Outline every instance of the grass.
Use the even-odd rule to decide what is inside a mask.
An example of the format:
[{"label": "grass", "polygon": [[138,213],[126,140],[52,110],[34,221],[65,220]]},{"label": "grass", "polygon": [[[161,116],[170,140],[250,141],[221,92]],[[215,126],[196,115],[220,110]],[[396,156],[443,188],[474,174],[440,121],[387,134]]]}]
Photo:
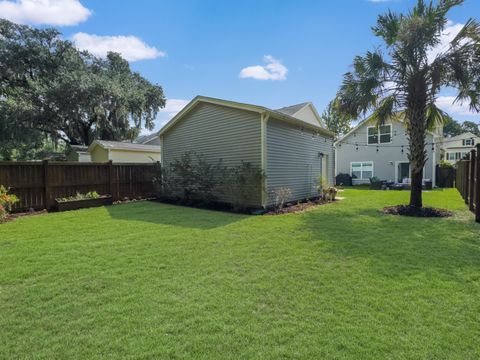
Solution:
[{"label": "grass", "polygon": [[436,191],[424,194],[426,204],[455,211],[455,217],[447,219],[422,219],[383,215],[378,209],[407,201],[408,192],[356,190],[350,189],[342,193],[344,200],[300,214],[256,217],[200,210],[146,202],[23,218],[0,226],[0,359],[91,359],[106,358],[151,359],[479,359],[480,351],[480,230],[455,190]]}]

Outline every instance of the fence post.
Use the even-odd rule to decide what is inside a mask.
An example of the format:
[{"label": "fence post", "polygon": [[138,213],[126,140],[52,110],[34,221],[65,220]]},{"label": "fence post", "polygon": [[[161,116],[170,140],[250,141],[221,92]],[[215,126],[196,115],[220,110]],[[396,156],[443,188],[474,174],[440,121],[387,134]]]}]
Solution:
[{"label": "fence post", "polygon": [[107,162],[109,177],[109,191],[113,201],[116,201],[117,196],[116,195],[114,181],[114,171],[113,164],[112,160],[109,160],[108,164]]},{"label": "fence post", "polygon": [[44,199],[44,203],[45,209],[50,210],[51,206],[51,196],[49,180],[49,161],[47,160],[43,160],[43,173],[44,193],[43,192]]},{"label": "fence post", "polygon": [[465,160],[464,178],[465,178],[464,182],[464,186],[463,193],[465,204],[469,205],[468,197],[469,193],[468,188],[469,190],[469,182],[470,178],[469,176],[470,164],[469,153],[467,157],[468,159]]},{"label": "fence post", "polygon": [[474,200],[475,194],[475,179],[476,157],[476,151],[473,149],[470,154],[470,158],[469,177],[469,187],[468,191],[469,195],[468,194],[469,204],[469,208],[472,212],[474,211],[475,199]]},{"label": "fence post", "polygon": [[475,169],[476,167],[475,182],[475,216],[476,222],[480,223],[480,144],[477,144],[476,162]]}]

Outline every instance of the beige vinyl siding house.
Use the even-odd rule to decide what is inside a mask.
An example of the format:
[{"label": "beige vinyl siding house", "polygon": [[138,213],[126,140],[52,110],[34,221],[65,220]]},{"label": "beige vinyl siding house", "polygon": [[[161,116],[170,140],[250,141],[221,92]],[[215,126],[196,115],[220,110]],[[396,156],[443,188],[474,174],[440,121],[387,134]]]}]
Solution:
[{"label": "beige vinyl siding house", "polygon": [[[258,188],[250,206],[255,207],[268,207],[273,201],[269,194],[275,187],[289,187],[293,194],[291,200],[298,200],[318,195],[316,188],[317,180],[324,168],[324,174],[333,184],[333,135],[318,123],[313,124],[283,112],[268,109],[264,107],[198,96],[168,123],[160,132],[162,163],[166,166],[188,151],[194,151],[213,163],[221,159],[224,166],[239,166],[242,161],[251,163],[263,169],[266,176],[263,192],[262,187]],[[219,195],[219,200],[227,203],[231,201],[228,195],[228,190]],[[325,160],[322,166],[322,156]]]},{"label": "beige vinyl siding house", "polygon": [[454,164],[461,159],[468,153],[473,149],[474,149],[476,145],[480,143],[480,137],[475,136],[472,132],[467,132],[454,137],[447,137],[443,139],[442,150],[442,158],[448,162]]},{"label": "beige vinyl siding house", "polygon": [[118,163],[150,163],[162,160],[161,159],[159,146],[146,145],[131,143],[99,140],[95,140],[89,147],[89,150],[92,162],[106,162],[110,161]]},{"label": "beige vinyl siding house", "polygon": [[[391,182],[402,182],[410,177],[410,167],[408,157],[408,140],[403,122],[389,122],[379,127],[367,120],[362,122],[346,135],[335,143],[336,159],[336,165],[335,174],[348,174],[352,176],[353,185],[366,184],[370,182],[370,178],[374,177]],[[428,158],[424,168],[424,179],[432,181],[435,187],[435,168],[440,159],[440,150],[441,138],[440,131],[427,133],[425,150]]]}]

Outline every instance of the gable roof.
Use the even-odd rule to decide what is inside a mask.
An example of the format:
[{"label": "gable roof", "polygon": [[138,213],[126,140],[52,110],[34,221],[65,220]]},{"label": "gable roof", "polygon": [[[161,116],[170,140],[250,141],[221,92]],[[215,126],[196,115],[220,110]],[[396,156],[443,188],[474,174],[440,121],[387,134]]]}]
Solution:
[{"label": "gable roof", "polygon": [[[190,111],[200,103],[207,103],[219,105],[237,109],[255,112],[268,115],[276,119],[297,125],[302,127],[309,128],[330,137],[334,137],[334,134],[320,125],[316,125],[288,114],[279,110],[286,109],[273,110],[262,106],[237,102],[215,98],[201,96],[197,96],[188,104],[173,118],[159,131],[158,135],[161,135],[168,131],[173,125],[179,121]],[[305,105],[300,108],[297,112],[307,105]],[[309,103],[303,103],[308,105]],[[295,105],[291,107],[298,106]]]},{"label": "gable roof", "polygon": [[289,106],[276,109],[276,111],[292,116],[298,112],[309,104],[308,102],[298,104]]},{"label": "gable roof", "polygon": [[69,146],[72,151],[79,153],[88,153],[88,146],[82,145],[71,145]]},{"label": "gable roof", "polygon": [[98,140],[94,140],[88,149],[90,153],[96,146],[100,146],[104,149],[111,150],[123,150],[130,151],[151,152],[156,152],[156,153],[160,152],[160,146],[148,145],[139,144],[135,143],[124,142],[114,141]]},{"label": "gable roof", "polygon": [[446,138],[447,139],[450,141],[451,140],[460,140],[474,138],[480,138],[474,134],[470,132],[466,132],[455,136]]},{"label": "gable roof", "polygon": [[[334,145],[337,145],[339,142],[343,141],[352,134],[358,130],[358,129],[362,126],[373,120],[369,117],[361,121],[353,128],[346,134],[341,137],[334,142]],[[435,137],[439,137],[438,135],[431,131],[427,130],[426,132],[431,135]],[[403,120],[402,120],[397,121],[403,123]],[[396,121],[391,121],[394,122]]]},{"label": "gable roof", "polygon": [[146,144],[151,141],[157,138],[158,138],[158,132],[154,132],[156,133],[146,134],[148,135],[142,135],[138,137],[134,140],[134,143],[141,144]]}]

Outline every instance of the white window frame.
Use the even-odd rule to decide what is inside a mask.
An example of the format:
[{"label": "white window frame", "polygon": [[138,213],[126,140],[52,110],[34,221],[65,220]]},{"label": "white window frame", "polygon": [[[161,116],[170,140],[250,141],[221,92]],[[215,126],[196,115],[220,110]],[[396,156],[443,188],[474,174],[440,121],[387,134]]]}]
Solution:
[{"label": "white window frame", "polygon": [[474,140],[472,139],[465,139],[464,142],[464,146],[473,146],[474,144]]},{"label": "white window frame", "polygon": [[[374,146],[380,144],[387,144],[392,143],[393,139],[393,128],[392,124],[386,124],[382,125],[376,126],[371,126],[367,127],[367,135],[366,133],[367,139],[367,145],[372,145]],[[381,138],[380,127],[382,126],[388,126],[390,129],[390,141],[388,142],[381,142]],[[373,143],[370,143],[369,140],[370,136],[369,135],[369,129],[372,129],[370,128],[376,129],[376,132],[377,142]],[[386,136],[387,133],[382,134]]]},{"label": "white window frame", "polygon": [[[372,177],[376,176],[375,175],[374,170],[374,162],[372,161],[352,161],[354,162],[350,162],[350,175],[352,178],[352,180],[370,180],[370,178],[363,178],[363,165],[365,163],[369,163],[371,166]],[[360,164],[362,165],[361,168],[360,173],[361,171],[361,178],[357,178],[353,179],[353,169],[352,165],[355,164]]]}]

